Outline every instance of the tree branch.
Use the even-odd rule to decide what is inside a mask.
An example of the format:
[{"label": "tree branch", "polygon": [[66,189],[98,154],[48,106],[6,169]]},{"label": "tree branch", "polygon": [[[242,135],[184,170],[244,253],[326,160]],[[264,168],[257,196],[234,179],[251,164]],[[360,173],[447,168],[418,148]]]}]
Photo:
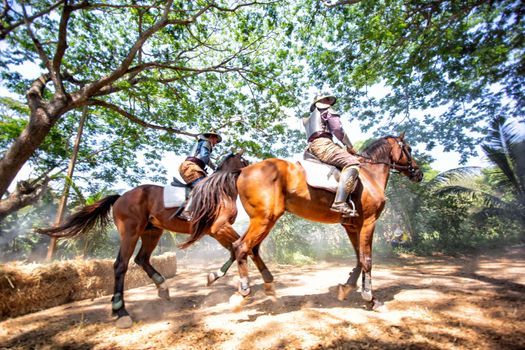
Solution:
[{"label": "tree branch", "polygon": [[271,1],[267,2],[251,1],[253,2],[241,3],[231,8],[223,7],[213,3],[210,4],[210,7],[214,8],[220,11],[227,12],[234,12],[238,10],[239,8],[246,7],[254,5],[268,5],[277,3],[280,1]]},{"label": "tree branch", "polygon": [[[112,73],[107,76],[102,78],[97,81],[90,84],[85,87],[88,96],[90,96],[99,89],[104,86],[112,83],[127,73],[128,69],[135,57],[138,51],[140,50],[147,39],[159,30],[170,23],[172,21],[168,21],[168,14],[174,0],[169,0],[165,5],[161,19],[141,34],[131,48],[128,54],[121,63]],[[185,24],[187,21],[175,21],[179,24]]]},{"label": "tree branch", "polygon": [[28,100],[28,104],[31,110],[34,110],[40,106],[42,98],[43,92],[47,83],[50,79],[50,73],[45,73],[33,82],[30,87],[26,94]]},{"label": "tree branch", "polygon": [[[26,19],[30,22],[40,17],[49,13],[56,8],[66,0],[59,0],[49,7],[41,11],[36,14],[31,16],[15,22],[4,27],[1,23],[0,26],[0,40],[5,39],[9,33],[25,23]],[[5,17],[7,14],[7,7],[6,7],[1,17]],[[4,0],[4,4],[8,3]]]},{"label": "tree branch", "polygon": [[338,6],[347,5],[352,5],[360,2],[362,0],[341,0],[334,3],[333,4],[331,0],[323,0],[324,5],[329,8],[333,8]]},{"label": "tree branch", "polygon": [[59,27],[58,40],[56,51],[55,55],[53,59],[53,68],[59,75],[60,64],[63,57],[65,53],[67,46],[67,25],[70,18],[71,13],[73,12],[73,8],[65,4],[63,8],[62,14]]},{"label": "tree branch", "polygon": [[29,21],[29,17],[27,17],[27,13],[24,5],[22,3],[22,7],[24,16],[24,20],[26,27],[28,33],[34,44],[38,54],[40,58],[49,70],[51,73],[52,67],[49,60],[49,59],[46,54],[41,43],[39,41],[35,36],[30,26],[31,22]]},{"label": "tree branch", "polygon": [[142,120],[131,114],[126,111],[120,107],[102,100],[92,99],[87,100],[87,105],[91,105],[103,107],[114,111],[118,113],[131,121],[144,127],[154,129],[166,131],[172,133],[194,137],[196,137],[198,134],[188,132],[178,129],[157,125],[151,124]]},{"label": "tree branch", "polygon": [[24,207],[32,204],[39,200],[46,191],[48,186],[49,178],[46,178],[41,184],[34,186],[26,181],[22,181],[18,182],[15,191],[6,198],[0,201],[0,222],[7,216],[12,213],[15,212]]}]

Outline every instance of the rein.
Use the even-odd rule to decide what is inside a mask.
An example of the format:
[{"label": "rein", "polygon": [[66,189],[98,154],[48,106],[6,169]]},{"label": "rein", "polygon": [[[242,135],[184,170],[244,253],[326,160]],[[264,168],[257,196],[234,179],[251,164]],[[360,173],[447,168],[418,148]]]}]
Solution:
[{"label": "rein", "polygon": [[[388,162],[378,161],[370,157],[364,156],[363,154],[357,153],[355,155],[364,159],[369,160],[363,163],[370,164],[383,164],[388,166],[392,169],[398,171],[408,171],[410,174],[410,176],[415,176],[416,170],[412,165],[412,158],[405,148],[405,145],[403,141],[397,141],[397,143],[401,149],[401,155],[397,162]],[[397,164],[403,157],[404,154],[407,158],[408,165],[403,165]]]}]

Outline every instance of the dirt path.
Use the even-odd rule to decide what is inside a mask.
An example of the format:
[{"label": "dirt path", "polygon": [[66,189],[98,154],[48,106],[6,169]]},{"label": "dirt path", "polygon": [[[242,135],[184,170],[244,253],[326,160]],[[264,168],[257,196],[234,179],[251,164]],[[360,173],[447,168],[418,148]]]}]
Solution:
[{"label": "dirt path", "polygon": [[345,281],[350,268],[341,264],[327,263],[304,267],[288,266],[273,266],[278,297],[275,302],[263,294],[260,278],[253,278],[255,295],[240,313],[231,313],[228,300],[235,287],[234,272],[211,288],[203,287],[207,270],[188,269],[181,261],[178,276],[170,281],[171,301],[159,300],[152,285],[132,290],[126,294],[127,308],[136,322],[132,328],[124,330],[116,329],[110,316],[110,297],[87,300],[0,322],[0,348],[29,349],[240,349],[318,349],[323,348],[346,349],[525,349],[525,246],[487,255],[481,255],[475,258],[402,258],[377,262],[373,271],[375,295],[385,302],[385,309],[378,312],[366,310],[358,293],[352,293],[346,302],[336,301],[336,284]]}]

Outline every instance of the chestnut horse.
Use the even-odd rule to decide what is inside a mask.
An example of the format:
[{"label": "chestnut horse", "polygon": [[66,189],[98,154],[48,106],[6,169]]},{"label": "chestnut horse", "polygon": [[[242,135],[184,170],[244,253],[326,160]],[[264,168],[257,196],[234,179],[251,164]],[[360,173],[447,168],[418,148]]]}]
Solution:
[{"label": "chestnut horse", "polygon": [[[115,277],[114,293],[112,299],[112,313],[117,316],[117,327],[124,328],[131,326],[132,320],[125,308],[124,297],[124,279],[128,268],[128,264],[139,238],[142,242],[141,247],[135,258],[135,262],[142,267],[158,288],[159,297],[169,300],[169,290],[164,278],[150,263],[151,254],[157,245],[164,230],[181,233],[190,233],[190,222],[177,218],[169,220],[179,208],[165,208],[163,202],[163,187],[155,185],[141,185],[121,195],[111,195],[93,204],[82,208],[70,217],[60,226],[36,231],[54,237],[72,237],[86,233],[98,224],[105,226],[109,221],[109,212],[113,206],[113,219],[121,238],[120,249],[114,265]],[[224,275],[235,259],[232,243],[240,238],[232,226],[237,214],[235,199],[221,207],[221,211],[218,215],[220,226],[216,225],[214,232],[207,232],[224,247],[232,253],[230,259],[219,271],[210,273],[208,277],[208,285]],[[219,165],[216,173],[235,171],[247,165],[247,161],[242,158],[241,153],[235,155],[231,152]],[[252,257],[257,267],[261,272],[265,281],[273,281],[272,276],[255,248]],[[206,179],[199,183],[205,183]]]},{"label": "chestnut horse", "polygon": [[[216,209],[222,205],[221,201],[229,202],[238,195],[250,219],[249,227],[242,238],[234,243],[240,278],[239,291],[242,296],[247,296],[250,292],[248,276],[247,255],[263,241],[282,214],[287,211],[309,220],[325,223],[342,223],[355,251],[357,258],[357,264],[344,285],[340,285],[338,298],[342,301],[355,286],[362,271],[362,298],[372,303],[372,307],[380,306],[380,302],[373,298],[371,284],[372,256],[372,239],[376,223],[385,205],[385,190],[391,169],[397,170],[415,182],[422,181],[423,174],[411,155],[411,147],[406,143],[403,132],[399,137],[389,136],[377,140],[363,151],[361,157],[360,182],[352,196],[359,214],[357,218],[343,219],[340,213],[330,211],[330,206],[334,199],[334,194],[326,190],[314,188],[307,185],[305,171],[300,164],[278,159],[268,159],[244,168],[239,173],[222,174],[218,177],[213,176],[194,193],[193,209],[195,214],[192,236],[181,246],[187,247],[200,238],[216,220]],[[206,194],[218,191],[232,194],[232,199],[219,198],[214,203],[203,199]]]}]

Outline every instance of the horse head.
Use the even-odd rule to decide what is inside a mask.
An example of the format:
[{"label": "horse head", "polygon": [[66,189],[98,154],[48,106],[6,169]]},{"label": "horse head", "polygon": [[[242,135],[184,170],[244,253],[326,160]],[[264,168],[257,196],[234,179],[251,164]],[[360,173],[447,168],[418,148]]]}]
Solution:
[{"label": "horse head", "polygon": [[234,153],[234,150],[228,152],[222,159],[217,166],[216,171],[234,171],[239,170],[249,165],[249,162],[245,159],[243,157],[244,150],[242,149]]},{"label": "horse head", "polygon": [[390,158],[392,163],[392,168],[400,172],[414,182],[418,182],[422,181],[423,177],[423,173],[411,154],[412,149],[408,143],[405,139],[405,132],[402,132],[399,136],[395,137],[393,136],[388,138],[388,141],[392,146],[390,154]]}]

